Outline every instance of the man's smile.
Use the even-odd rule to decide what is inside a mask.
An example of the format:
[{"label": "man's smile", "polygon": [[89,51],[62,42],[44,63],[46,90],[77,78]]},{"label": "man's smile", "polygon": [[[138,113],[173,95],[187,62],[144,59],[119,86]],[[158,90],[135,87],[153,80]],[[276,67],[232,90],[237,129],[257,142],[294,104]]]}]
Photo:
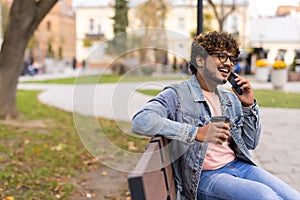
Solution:
[{"label": "man's smile", "polygon": [[229,68],[225,66],[218,66],[217,68],[220,73],[221,71],[222,76],[226,77],[229,73],[230,72],[230,68]]}]

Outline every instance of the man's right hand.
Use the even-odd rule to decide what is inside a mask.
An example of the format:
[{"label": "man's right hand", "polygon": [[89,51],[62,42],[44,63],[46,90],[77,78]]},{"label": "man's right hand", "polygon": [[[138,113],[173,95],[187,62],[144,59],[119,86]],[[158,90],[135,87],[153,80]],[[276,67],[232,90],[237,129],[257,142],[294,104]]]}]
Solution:
[{"label": "man's right hand", "polygon": [[223,142],[226,142],[230,136],[231,135],[229,131],[230,129],[230,127],[228,123],[220,122],[212,122],[214,123],[210,123],[205,126],[201,127],[198,127],[198,128],[196,136],[196,141],[203,142],[209,142],[219,144],[223,144]]}]

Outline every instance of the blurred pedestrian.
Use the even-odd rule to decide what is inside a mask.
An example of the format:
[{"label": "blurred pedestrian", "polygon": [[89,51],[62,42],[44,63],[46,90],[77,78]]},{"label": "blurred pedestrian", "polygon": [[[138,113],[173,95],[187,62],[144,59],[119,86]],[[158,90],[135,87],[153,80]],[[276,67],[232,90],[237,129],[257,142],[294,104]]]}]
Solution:
[{"label": "blurred pedestrian", "polygon": [[82,61],[82,67],[84,70],[86,66],[86,62],[84,58]]},{"label": "blurred pedestrian", "polygon": [[72,67],[74,71],[75,70],[77,65],[77,61],[76,57],[73,57],[72,63]]}]

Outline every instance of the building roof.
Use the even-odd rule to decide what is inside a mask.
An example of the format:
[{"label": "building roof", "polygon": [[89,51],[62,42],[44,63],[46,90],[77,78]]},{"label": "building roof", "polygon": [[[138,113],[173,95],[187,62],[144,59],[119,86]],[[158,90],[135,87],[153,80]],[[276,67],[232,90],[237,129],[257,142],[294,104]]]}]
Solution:
[{"label": "building roof", "polygon": [[256,42],[260,43],[265,42],[300,42],[300,24],[299,22],[300,18],[300,14],[295,16],[278,17],[266,18],[252,19],[251,24],[250,42]]},{"label": "building roof", "polygon": [[292,14],[292,12],[300,12],[300,1],[298,6],[280,6],[277,8],[276,15],[279,16],[284,16]]}]

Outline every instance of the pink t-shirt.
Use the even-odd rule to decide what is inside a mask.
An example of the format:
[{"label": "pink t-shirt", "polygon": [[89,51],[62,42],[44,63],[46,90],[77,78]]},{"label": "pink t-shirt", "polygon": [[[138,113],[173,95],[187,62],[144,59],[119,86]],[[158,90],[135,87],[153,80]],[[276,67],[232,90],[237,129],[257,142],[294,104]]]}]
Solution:
[{"label": "pink t-shirt", "polygon": [[[202,170],[214,170],[222,167],[235,159],[235,155],[233,151],[229,146],[229,142],[224,142],[222,145],[209,142],[208,144],[208,148],[204,161]],[[213,117],[214,116],[220,116],[222,115],[220,102],[219,98],[217,94],[213,92],[209,92],[204,90],[202,90],[205,98],[210,108]]]}]

